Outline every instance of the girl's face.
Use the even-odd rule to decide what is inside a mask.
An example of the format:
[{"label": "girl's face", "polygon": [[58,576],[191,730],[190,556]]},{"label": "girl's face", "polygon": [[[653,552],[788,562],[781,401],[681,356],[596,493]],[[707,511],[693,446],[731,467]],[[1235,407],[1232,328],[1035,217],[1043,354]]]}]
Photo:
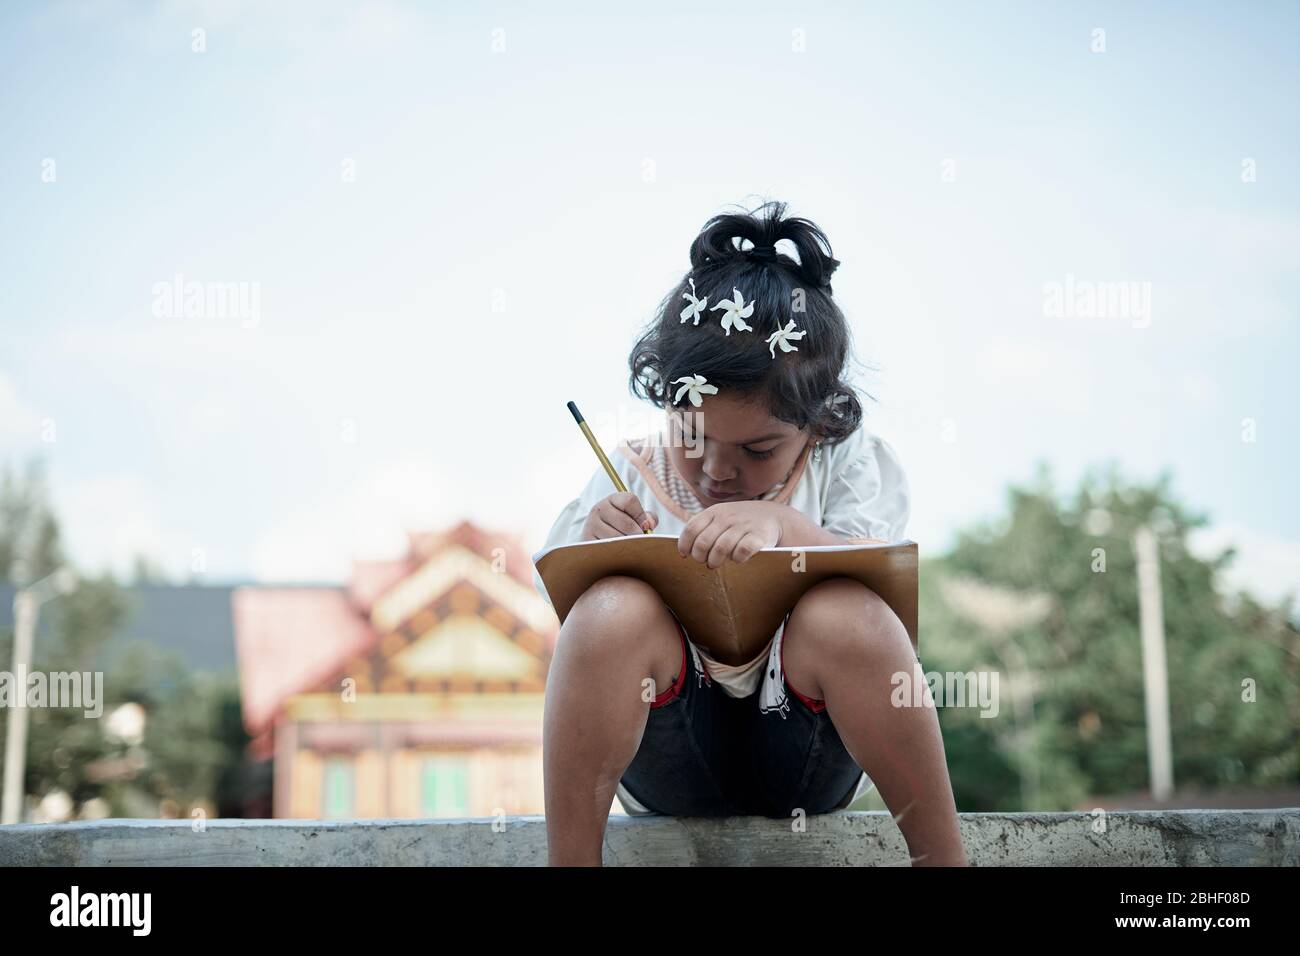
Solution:
[{"label": "girl's face", "polygon": [[809,432],[771,417],[765,408],[734,398],[706,394],[699,409],[688,403],[668,410],[669,438],[667,453],[674,467],[704,505],[758,498],[787,476],[800,454],[810,441]]}]

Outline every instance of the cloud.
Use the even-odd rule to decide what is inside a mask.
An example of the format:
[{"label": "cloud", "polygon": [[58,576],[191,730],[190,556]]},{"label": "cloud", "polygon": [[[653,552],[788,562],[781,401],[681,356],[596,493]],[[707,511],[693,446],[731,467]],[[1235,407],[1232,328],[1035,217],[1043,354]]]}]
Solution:
[{"label": "cloud", "polygon": [[1260,533],[1236,524],[1226,524],[1197,530],[1189,538],[1189,548],[1204,559],[1214,557],[1230,546],[1237,548],[1237,555],[1224,571],[1225,583],[1234,590],[1243,590],[1268,603],[1276,603],[1287,595],[1300,596],[1300,541]]},{"label": "cloud", "polygon": [[23,447],[33,444],[37,440],[41,419],[35,411],[23,403],[19,397],[16,389],[5,375],[0,374],[0,448]]},{"label": "cloud", "polygon": [[1006,399],[1012,399],[1022,408],[1028,403],[1039,409],[1052,409],[1071,414],[1086,414],[1094,408],[1092,381],[1088,368],[1075,356],[1062,347],[1047,343],[998,337],[981,347],[974,358],[974,368],[980,381],[991,393]]},{"label": "cloud", "polygon": [[257,537],[252,549],[251,566],[256,579],[268,582],[342,582],[348,579],[353,559],[389,559],[403,553],[408,532],[445,528],[464,517],[455,506],[460,497],[448,493],[445,475],[431,459],[389,463],[372,470],[363,482],[318,496]]},{"label": "cloud", "polygon": [[122,577],[131,573],[136,556],[142,555],[159,564],[168,575],[188,576],[191,552],[170,545],[157,511],[157,498],[136,475],[112,474],[61,483],[55,475],[52,487],[52,498],[72,563],[80,570],[93,573],[108,569]]},{"label": "cloud", "polygon": [[1217,408],[1223,404],[1223,393],[1215,379],[1198,370],[1183,372],[1178,382],[1177,393],[1184,401],[1201,408]]}]

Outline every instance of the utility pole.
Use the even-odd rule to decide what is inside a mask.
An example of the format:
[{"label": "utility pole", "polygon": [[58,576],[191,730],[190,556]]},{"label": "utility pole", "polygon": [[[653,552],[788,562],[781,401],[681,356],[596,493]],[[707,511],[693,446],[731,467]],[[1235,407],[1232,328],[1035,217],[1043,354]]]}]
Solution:
[{"label": "utility pole", "polygon": [[0,825],[21,822],[23,810],[25,762],[28,720],[26,698],[28,670],[30,666],[38,610],[41,604],[59,594],[69,592],[75,585],[75,575],[65,567],[30,586],[18,588],[13,599],[14,624],[13,676],[18,698],[10,711],[7,725],[3,777],[3,799],[0,805]]},{"label": "utility pole", "polygon": [[1143,523],[1134,532],[1134,545],[1137,561],[1138,590],[1150,785],[1153,800],[1164,802],[1173,794],[1172,754],[1165,639],[1158,543],[1149,527]]}]

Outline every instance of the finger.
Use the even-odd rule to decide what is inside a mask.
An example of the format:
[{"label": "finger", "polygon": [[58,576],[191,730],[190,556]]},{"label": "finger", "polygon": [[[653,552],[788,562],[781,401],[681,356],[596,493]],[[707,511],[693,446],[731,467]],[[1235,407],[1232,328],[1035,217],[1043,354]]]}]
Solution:
[{"label": "finger", "polygon": [[765,546],[762,536],[753,531],[748,531],[741,539],[732,551],[732,559],[738,563],[743,563],[751,558],[754,554]]},{"label": "finger", "polygon": [[725,528],[717,522],[713,522],[701,531],[695,539],[691,549],[691,556],[702,563],[707,563],[709,555],[714,543]]},{"label": "finger", "polygon": [[643,533],[642,528],[634,521],[633,517],[607,501],[597,508],[598,517],[621,535],[634,535]]},{"label": "finger", "polygon": [[644,511],[640,501],[633,492],[618,492],[605,499],[612,506],[634,517]]},{"label": "finger", "polygon": [[713,568],[721,567],[731,557],[735,547],[745,533],[742,529],[731,527],[722,532],[715,541],[709,552],[708,559],[708,567]]},{"label": "finger", "polygon": [[612,537],[622,536],[619,532],[603,520],[598,513],[592,519],[590,532],[595,539],[602,539]]},{"label": "finger", "polygon": [[608,523],[603,516],[598,515],[591,533],[598,539],[602,539],[628,536],[629,533],[618,528]]},{"label": "finger", "polygon": [[650,520],[650,514],[644,508],[636,495],[630,492],[624,492],[615,494],[608,499],[613,506],[629,516],[636,525],[636,533],[642,533],[646,528]]},{"label": "finger", "polygon": [[695,542],[700,532],[712,522],[714,516],[706,510],[690,519],[679,536],[678,545],[679,553],[684,557],[692,554]]}]

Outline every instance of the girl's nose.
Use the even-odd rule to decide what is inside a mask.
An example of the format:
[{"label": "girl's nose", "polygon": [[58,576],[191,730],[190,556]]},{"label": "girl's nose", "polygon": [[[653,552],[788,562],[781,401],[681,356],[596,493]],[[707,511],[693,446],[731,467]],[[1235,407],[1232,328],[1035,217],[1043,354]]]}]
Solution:
[{"label": "girl's nose", "polygon": [[701,469],[711,482],[719,485],[734,479],[736,475],[736,470],[734,466],[728,464],[723,456],[718,453],[715,445],[711,448],[707,448],[703,457]]}]

